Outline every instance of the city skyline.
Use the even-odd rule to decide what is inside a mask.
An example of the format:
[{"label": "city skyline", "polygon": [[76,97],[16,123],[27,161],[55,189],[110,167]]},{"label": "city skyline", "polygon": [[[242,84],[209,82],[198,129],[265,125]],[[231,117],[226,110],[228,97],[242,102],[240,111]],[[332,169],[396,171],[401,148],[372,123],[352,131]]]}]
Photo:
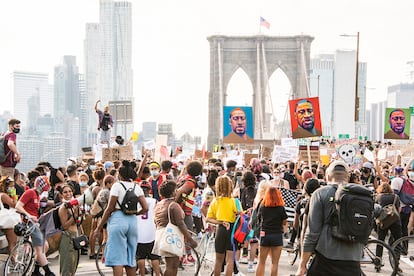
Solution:
[{"label": "city skyline", "polygon": [[[175,3],[160,0],[146,3],[132,2],[133,41],[132,54],[133,83],[135,100],[135,130],[139,131],[143,122],[173,123],[174,131],[179,136],[187,132],[207,138],[209,76],[209,48],[207,36],[215,34],[258,34],[260,15],[270,23],[270,29],[261,28],[263,35],[290,35],[305,34],[315,37],[311,50],[311,57],[327,52],[332,53],[337,49],[356,49],[356,38],[339,36],[344,33],[353,35],[360,31],[360,62],[367,62],[367,104],[386,100],[387,87],[404,81],[405,63],[414,59],[414,43],[410,28],[410,12],[414,7],[410,1],[401,1],[392,5],[387,1],[229,1],[223,3],[218,1],[182,1]],[[83,46],[86,24],[99,22],[99,0],[81,1],[77,0],[33,1],[5,1],[3,10],[8,12],[0,18],[1,27],[0,34],[5,41],[0,47],[0,58],[4,61],[0,67],[0,81],[5,100],[0,102],[0,111],[11,110],[12,102],[12,74],[15,70],[49,74],[49,82],[52,83],[54,66],[60,63],[64,55],[76,55],[80,72],[85,74]],[[229,84],[229,99],[234,99],[237,91],[244,95],[251,93],[251,88],[240,87],[246,80],[237,81]],[[283,81],[269,83],[273,94],[275,85],[283,85]],[[189,112],[197,114],[193,121],[189,121]],[[246,102],[250,100],[248,96],[238,101]],[[240,102],[230,102],[229,105],[238,105]]]}]

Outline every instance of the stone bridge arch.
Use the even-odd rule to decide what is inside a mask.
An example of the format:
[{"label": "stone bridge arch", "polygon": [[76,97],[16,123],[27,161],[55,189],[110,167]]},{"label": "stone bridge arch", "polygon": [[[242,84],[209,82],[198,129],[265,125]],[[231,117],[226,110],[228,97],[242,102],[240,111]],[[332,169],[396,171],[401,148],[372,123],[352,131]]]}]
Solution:
[{"label": "stone bridge arch", "polygon": [[279,68],[285,73],[291,85],[293,98],[308,97],[309,78],[310,48],[314,38],[308,35],[286,36],[266,36],[262,35],[248,36],[231,36],[215,35],[207,38],[210,44],[210,74],[208,139],[207,143],[210,150],[214,144],[221,144],[223,136],[223,108],[226,104],[227,90],[228,84],[234,73],[240,68],[246,73],[252,84],[253,90],[252,96],[254,124],[254,139],[263,139],[263,134],[270,126],[270,122],[266,120],[265,109],[265,98],[269,77]]}]

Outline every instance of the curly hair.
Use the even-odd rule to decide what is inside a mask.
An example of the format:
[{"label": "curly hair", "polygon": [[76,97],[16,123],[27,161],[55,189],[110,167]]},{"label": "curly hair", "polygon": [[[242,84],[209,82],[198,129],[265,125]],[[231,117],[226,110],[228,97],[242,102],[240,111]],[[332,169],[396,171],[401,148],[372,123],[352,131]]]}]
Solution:
[{"label": "curly hair", "polygon": [[256,185],[256,176],[250,171],[245,171],[242,177],[242,182],[243,182],[245,187],[254,186]]},{"label": "curly hair", "polygon": [[160,195],[165,198],[171,198],[174,194],[177,185],[175,181],[170,180],[162,183],[159,188]]},{"label": "curly hair", "polygon": [[124,160],[122,161],[122,165],[119,169],[119,175],[125,180],[133,180],[137,178],[137,174],[135,170],[136,163],[134,162],[130,162],[126,160]]},{"label": "curly hair", "polygon": [[224,175],[223,176],[219,176],[216,180],[215,184],[216,192],[216,196],[219,197],[231,197],[231,196],[233,189],[233,183],[231,179],[228,176]]},{"label": "curly hair", "polygon": [[95,181],[99,181],[104,179],[105,175],[105,172],[103,168],[99,168],[95,169],[92,173],[92,176]]},{"label": "curly hair", "polygon": [[192,161],[187,164],[186,169],[189,175],[193,177],[200,175],[202,171],[203,167],[203,165],[198,161]]}]

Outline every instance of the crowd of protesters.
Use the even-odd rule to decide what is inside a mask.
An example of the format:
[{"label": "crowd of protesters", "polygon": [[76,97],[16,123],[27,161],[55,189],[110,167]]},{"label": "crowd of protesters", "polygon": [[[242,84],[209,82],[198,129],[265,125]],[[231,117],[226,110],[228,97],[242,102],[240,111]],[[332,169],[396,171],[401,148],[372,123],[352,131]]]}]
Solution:
[{"label": "crowd of protesters", "polygon": [[[286,247],[292,247],[294,242],[307,236],[308,216],[315,212],[308,204],[315,191],[335,180],[337,167],[333,168],[316,163],[311,165],[304,161],[275,163],[268,158],[254,158],[246,165],[240,165],[233,160],[214,158],[207,160],[188,160],[177,164],[167,159],[159,163],[145,154],[141,160],[96,162],[92,160],[73,160],[65,167],[55,168],[46,160],[40,161],[34,169],[24,173],[13,167],[3,168],[0,183],[0,198],[5,206],[14,208],[34,221],[40,221],[40,227],[33,233],[32,238],[36,254],[36,263],[33,275],[54,275],[48,265],[47,254],[58,250],[60,257],[60,275],[75,275],[78,255],[73,246],[73,238],[83,234],[89,236],[90,246],[81,250],[81,254],[88,255],[92,259],[96,258],[96,245],[107,242],[103,259],[106,265],[112,267],[114,275],[122,275],[124,268],[127,275],[134,275],[138,263],[140,276],[145,274],[145,259],[150,259],[156,275],[161,275],[160,260],[164,256],[166,264],[164,275],[177,275],[179,268],[194,264],[195,260],[189,249],[197,245],[197,240],[189,233],[194,232],[200,237],[206,231],[216,230],[214,275],[243,275],[239,268],[241,263],[248,263],[248,272],[264,276],[266,259],[271,256],[271,275],[277,275],[284,235],[288,227],[285,203],[280,189],[293,190],[302,194],[297,200],[292,226],[292,236]],[[378,230],[378,238],[384,240],[390,230],[393,240],[413,233],[413,206],[396,200],[404,182],[414,183],[414,159],[403,165],[399,157],[396,162],[375,160],[365,162],[352,168],[346,164],[344,181],[363,185],[377,192],[376,202],[382,206],[393,202],[400,211],[400,219],[388,228]],[[156,247],[155,232],[166,226],[169,220],[168,213],[173,224],[177,225],[187,241],[187,248],[181,257],[162,254]],[[255,233],[250,240],[233,247],[231,237],[232,227],[239,212],[247,212],[253,217],[252,226]],[[123,187],[134,188],[139,199],[140,211],[137,216],[128,216],[122,213],[119,205],[126,193]],[[54,232],[42,226],[42,218],[49,215],[57,207],[62,227]],[[10,252],[18,239],[12,229],[2,229],[7,238]],[[18,152],[14,135],[10,149],[16,158],[21,158]],[[11,120],[10,133],[16,134],[20,122]],[[93,199],[90,203],[78,204],[86,193]],[[377,146],[368,143],[362,146],[367,148]],[[329,256],[324,256],[324,261],[329,262]],[[299,269],[297,275],[303,275],[303,271]],[[241,202],[240,209],[235,198]],[[76,197],[77,204],[73,204]]]}]

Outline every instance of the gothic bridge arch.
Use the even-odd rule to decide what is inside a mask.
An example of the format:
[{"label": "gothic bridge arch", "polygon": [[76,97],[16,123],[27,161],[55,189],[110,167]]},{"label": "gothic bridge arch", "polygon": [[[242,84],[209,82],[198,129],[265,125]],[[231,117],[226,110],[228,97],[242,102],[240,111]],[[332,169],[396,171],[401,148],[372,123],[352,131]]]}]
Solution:
[{"label": "gothic bridge arch", "polygon": [[252,96],[254,124],[254,139],[262,139],[266,129],[270,129],[270,123],[266,116],[264,107],[269,76],[279,68],[285,73],[290,82],[292,89],[291,98],[308,97],[308,75],[310,60],[310,47],[314,38],[308,35],[286,36],[266,36],[262,35],[248,36],[231,36],[215,35],[207,38],[210,44],[210,75],[208,139],[207,143],[210,150],[214,144],[221,144],[223,133],[223,108],[226,104],[227,86],[234,73],[240,68],[246,73],[252,84],[253,90]]}]

